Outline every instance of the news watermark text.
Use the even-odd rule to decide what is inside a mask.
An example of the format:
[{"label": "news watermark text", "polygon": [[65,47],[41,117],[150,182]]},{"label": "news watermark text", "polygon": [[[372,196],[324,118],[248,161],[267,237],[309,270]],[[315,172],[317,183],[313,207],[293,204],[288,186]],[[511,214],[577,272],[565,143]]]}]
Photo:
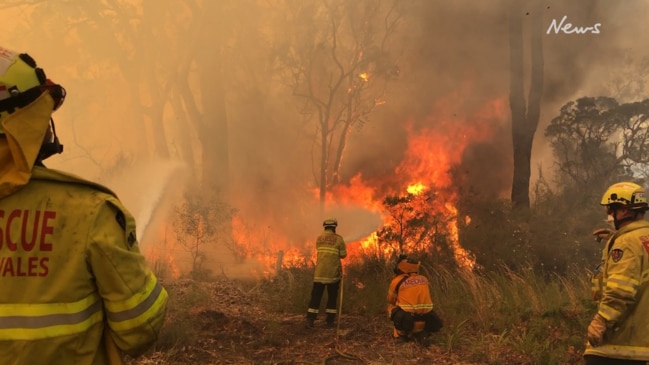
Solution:
[{"label": "news watermark text", "polygon": [[600,27],[603,25],[600,23],[596,23],[591,26],[581,27],[575,26],[571,23],[565,21],[568,19],[567,15],[562,18],[560,22],[557,22],[557,19],[553,19],[546,32],[547,35],[552,33],[557,34],[561,33],[568,34],[600,34]]}]

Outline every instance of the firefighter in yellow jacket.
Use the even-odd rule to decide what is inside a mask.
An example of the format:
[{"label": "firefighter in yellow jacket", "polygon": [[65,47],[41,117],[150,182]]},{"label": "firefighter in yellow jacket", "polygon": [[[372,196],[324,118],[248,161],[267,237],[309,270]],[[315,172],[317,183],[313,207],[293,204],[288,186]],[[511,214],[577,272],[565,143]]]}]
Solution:
[{"label": "firefighter in yellow jacket", "polygon": [[64,100],[66,90],[48,79],[30,56],[0,47],[0,364],[25,365],[59,365],[63,364],[88,365],[121,364],[122,352],[136,357],[148,349],[157,338],[165,317],[167,293],[146,265],[143,255],[139,252],[134,219],[111,191],[102,186],[43,166],[43,160],[62,151],[51,116]]},{"label": "firefighter in yellow jacket", "polygon": [[342,236],[336,234],[336,230],[338,223],[335,218],[329,218],[323,221],[324,232],[317,237],[316,242],[317,258],[312,289],[306,317],[307,327],[313,327],[319,312],[320,303],[326,287],[327,291],[326,314],[326,324],[331,327],[334,326],[337,313],[337,301],[340,284],[342,277],[342,266],[341,259],[344,259],[347,255],[346,245]]},{"label": "firefighter in yellow jacket", "polygon": [[603,252],[604,264],[602,270],[601,286],[597,312],[586,331],[588,340],[584,356],[587,365],[606,364],[645,365],[649,358],[649,223],[644,218],[644,214],[649,208],[644,190],[640,185],[629,182],[620,182],[609,187],[602,197],[601,204],[606,207],[608,215],[612,216],[616,231],[609,238]]},{"label": "firefighter in yellow jacket", "polygon": [[409,258],[405,255],[401,255],[394,270],[396,275],[390,283],[387,296],[389,316],[394,325],[393,337],[403,342],[413,339],[421,340],[426,338],[430,333],[439,331],[442,326],[442,321],[434,310],[434,305],[430,293],[429,281],[425,276],[419,273],[420,262]]}]

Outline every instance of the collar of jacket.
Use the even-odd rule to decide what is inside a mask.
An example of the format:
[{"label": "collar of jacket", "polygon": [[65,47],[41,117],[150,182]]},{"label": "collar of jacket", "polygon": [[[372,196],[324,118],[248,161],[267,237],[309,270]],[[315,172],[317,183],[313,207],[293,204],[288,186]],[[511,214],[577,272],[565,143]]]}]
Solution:
[{"label": "collar of jacket", "polygon": [[0,198],[10,195],[26,184],[30,180],[34,165],[46,133],[48,129],[54,102],[49,93],[43,93],[40,97],[27,106],[18,110],[0,121],[5,136],[0,136]]},{"label": "collar of jacket", "polygon": [[643,219],[642,219],[631,222],[613,233],[609,239],[607,243],[607,252],[610,251],[616,239],[620,236],[627,233],[641,228],[645,228],[649,227],[649,222]]},{"label": "collar of jacket", "polygon": [[105,186],[82,178],[72,174],[53,169],[48,168],[41,166],[34,166],[32,172],[31,180],[39,180],[56,181],[90,186],[98,190],[116,197],[118,196],[110,189]]}]

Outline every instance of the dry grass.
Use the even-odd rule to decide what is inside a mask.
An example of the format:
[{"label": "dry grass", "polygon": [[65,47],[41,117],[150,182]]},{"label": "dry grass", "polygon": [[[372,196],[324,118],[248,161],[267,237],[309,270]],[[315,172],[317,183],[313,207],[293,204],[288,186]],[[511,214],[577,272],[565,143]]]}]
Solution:
[{"label": "dry grass", "polygon": [[[304,312],[310,288],[311,272],[309,268],[294,268],[272,280],[251,282],[244,282],[218,278],[208,282],[182,280],[167,284],[171,297],[169,316],[156,348],[147,355],[136,360],[128,359],[128,365],[247,364],[323,364],[354,364],[580,364],[585,336],[585,330],[594,306],[588,299],[589,278],[585,272],[574,271],[564,276],[551,275],[543,276],[528,270],[517,272],[509,270],[479,274],[424,267],[430,279],[437,310],[445,321],[445,327],[433,337],[433,343],[426,347],[413,344],[395,344],[390,337],[391,325],[385,313],[385,296],[390,270],[348,270],[344,285],[342,319],[338,329],[325,328],[320,322],[313,331],[304,328]],[[352,354],[351,358],[346,358],[339,353]]]}]

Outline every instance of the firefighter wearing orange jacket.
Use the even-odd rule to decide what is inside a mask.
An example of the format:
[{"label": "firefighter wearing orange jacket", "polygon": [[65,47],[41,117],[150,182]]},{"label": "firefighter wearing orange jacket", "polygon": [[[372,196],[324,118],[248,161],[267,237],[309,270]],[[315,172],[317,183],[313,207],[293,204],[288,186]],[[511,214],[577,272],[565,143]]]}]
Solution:
[{"label": "firefighter wearing orange jacket", "polygon": [[134,219],[110,190],[102,186],[59,171],[46,168],[41,161],[62,151],[51,116],[64,100],[66,90],[48,79],[30,56],[0,48],[0,363],[16,365],[49,364],[102,365],[122,363],[120,351],[136,357],[148,349],[157,338],[165,317],[167,293],[146,265],[143,255],[139,252]]},{"label": "firefighter wearing orange jacket", "polygon": [[405,342],[413,338],[424,338],[433,332],[439,331],[442,326],[442,321],[434,310],[434,305],[430,293],[429,281],[425,276],[419,273],[420,262],[412,259],[408,259],[406,255],[401,255],[394,270],[396,275],[390,283],[387,296],[388,306],[388,313],[394,325],[393,337]]},{"label": "firefighter wearing orange jacket", "polygon": [[609,238],[603,252],[603,266],[601,270],[602,276],[599,282],[601,287],[597,291],[600,295],[597,312],[587,330],[588,341],[584,355],[586,365],[609,364],[644,365],[649,359],[649,223],[644,218],[645,213],[649,208],[644,190],[640,185],[629,182],[622,182],[611,185],[602,197],[601,204],[606,207],[608,215],[612,216],[616,231]]}]

